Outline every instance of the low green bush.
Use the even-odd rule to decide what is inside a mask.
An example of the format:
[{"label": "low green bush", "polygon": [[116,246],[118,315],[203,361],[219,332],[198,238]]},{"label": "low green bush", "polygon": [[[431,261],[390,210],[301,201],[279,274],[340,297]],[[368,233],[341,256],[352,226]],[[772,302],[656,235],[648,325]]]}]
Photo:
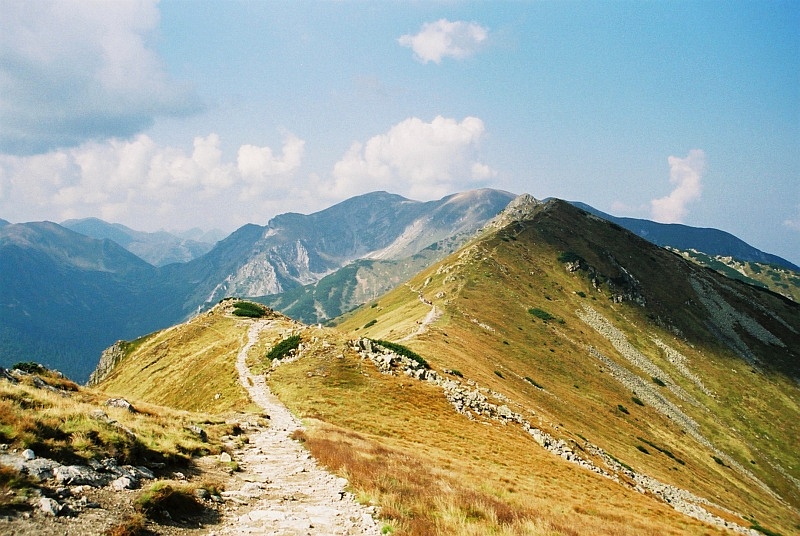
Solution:
[{"label": "low green bush", "polygon": [[264,307],[253,302],[243,301],[239,301],[234,304],[233,314],[237,316],[252,318],[261,318],[267,313]]},{"label": "low green bush", "polygon": [[530,314],[546,322],[555,319],[556,317],[544,310],[539,308],[531,308],[527,310]]},{"label": "low green bush", "polygon": [[544,387],[531,378],[526,376],[525,378],[524,376],[525,381],[526,381],[532,385],[540,389],[544,389]]},{"label": "low green bush", "polygon": [[277,344],[266,354],[265,359],[270,360],[280,359],[286,356],[293,350],[297,349],[301,341],[300,335],[292,335],[282,340]]},{"label": "low green bush", "polygon": [[397,354],[408,358],[418,363],[428,370],[430,367],[426,360],[414,351],[402,345],[385,340],[373,339],[372,342],[381,346]]}]

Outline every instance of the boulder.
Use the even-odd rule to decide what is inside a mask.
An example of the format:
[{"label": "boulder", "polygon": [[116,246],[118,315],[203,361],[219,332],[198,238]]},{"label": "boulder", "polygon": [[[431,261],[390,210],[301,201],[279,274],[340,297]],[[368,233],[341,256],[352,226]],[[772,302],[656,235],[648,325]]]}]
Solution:
[{"label": "boulder", "polygon": [[51,498],[43,497],[39,500],[39,507],[42,512],[46,514],[54,517],[59,515],[62,510],[62,506],[55,500]]},{"label": "boulder", "polygon": [[138,481],[128,476],[121,476],[110,483],[111,488],[116,491],[120,491],[134,489],[138,487]]},{"label": "boulder", "polygon": [[105,403],[106,406],[120,408],[125,409],[132,413],[136,413],[137,411],[130,402],[123,398],[111,398],[113,399],[108,399]]},{"label": "boulder", "polygon": [[42,481],[48,480],[54,477],[54,470],[62,464],[46,458],[36,458],[36,459],[25,461],[23,465],[24,471],[35,480]]},{"label": "boulder", "polygon": [[86,485],[97,488],[105,486],[112,478],[108,475],[101,474],[89,467],[85,466],[72,465],[70,466],[59,466],[54,469],[54,476],[57,483],[64,485]]}]

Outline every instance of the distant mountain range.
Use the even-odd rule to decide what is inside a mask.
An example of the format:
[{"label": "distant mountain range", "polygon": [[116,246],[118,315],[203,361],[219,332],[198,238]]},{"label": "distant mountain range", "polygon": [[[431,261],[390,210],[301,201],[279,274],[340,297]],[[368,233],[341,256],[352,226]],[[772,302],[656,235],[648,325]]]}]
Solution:
[{"label": "distant mountain range", "polygon": [[[451,195],[437,201],[419,202],[381,191],[355,197],[311,215],[288,213],[273,218],[265,227],[248,223],[201,254],[205,244],[166,233],[143,233],[95,219],[67,221],[62,226],[49,222],[11,224],[0,220],[0,367],[19,361],[36,360],[61,370],[80,381],[87,379],[102,350],[118,339],[130,339],[180,321],[232,295],[256,298],[305,321],[315,323],[327,320],[372,299],[460,247],[516,196],[507,192],[485,189]],[[633,220],[652,237],[661,237],[665,228],[681,240],[661,241],[660,245],[718,251],[793,266],[787,261],[752,248],[727,233]],[[582,204],[583,210],[598,212]]]},{"label": "distant mountain range", "polygon": [[732,257],[739,260],[776,265],[796,271],[800,271],[800,267],[776,255],[766,253],[748,244],[742,240],[727,232],[711,228],[698,228],[680,224],[664,224],[642,219],[612,216],[581,202],[571,202],[576,206],[609,221],[615,223],[657,245],[664,247],[670,247],[680,250],[695,250],[714,256],[718,255]]},{"label": "distant mountain range", "polygon": [[207,238],[207,242],[192,238],[183,238],[164,231],[153,233],[137,231],[120,224],[112,224],[96,218],[69,220],[62,222],[62,226],[92,238],[101,239],[110,239],[154,266],[161,266],[172,263],[181,262],[187,262],[203,255],[212,249],[216,241],[198,230],[200,232],[190,232],[190,236],[195,236],[200,239]]}]

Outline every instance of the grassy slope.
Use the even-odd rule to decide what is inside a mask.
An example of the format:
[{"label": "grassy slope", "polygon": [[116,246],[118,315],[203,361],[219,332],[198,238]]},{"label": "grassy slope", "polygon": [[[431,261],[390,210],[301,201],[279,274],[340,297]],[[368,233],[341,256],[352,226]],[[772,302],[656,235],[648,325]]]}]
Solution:
[{"label": "grassy slope", "polygon": [[[615,255],[641,280],[662,282],[664,287],[648,296],[649,307],[611,303],[607,286],[596,290],[584,272],[568,273],[557,259],[566,248],[579,250],[589,263],[612,272],[598,244],[611,243],[619,229],[592,221],[592,231],[576,236],[569,229],[588,224],[571,220],[575,215],[549,214],[537,225],[526,224],[478,242],[459,259],[453,257],[414,278],[409,285],[445,312],[429,331],[408,344],[438,369],[458,369],[468,378],[505,395],[535,413],[561,437],[580,440],[583,436],[635,469],[694,492],[742,514],[755,518],[761,525],[788,534],[800,529],[798,489],[785,474],[800,478],[796,440],[800,435],[800,395],[796,384],[785,372],[797,371],[798,336],[788,333],[788,351],[746,339],[766,364],[755,369],[721,345],[703,325],[705,312],[699,303],[684,305],[691,293],[685,276],[695,268],[685,263],[674,264],[673,254],[632,241]],[[607,340],[575,316],[585,303],[591,305],[627,336],[627,340],[701,403],[696,408],[662,389],[662,393],[698,422],[705,437],[781,495],[786,503],[777,500],[740,473],[715,462],[709,449],[686,435],[681,427],[651,407],[634,404],[631,392],[611,377],[602,365],[587,354],[589,345],[649,381],[653,380],[627,363]],[[362,309],[344,321],[340,327],[378,338],[398,340],[412,331],[428,310],[408,288],[400,288],[381,298],[378,307]],[[708,396],[681,375],[650,338],[655,335],[681,353],[714,396]],[[756,293],[792,325],[800,325],[797,309],[772,295]],[[642,437],[684,461],[684,466],[650,447],[647,455],[636,448],[643,445]],[[564,321],[544,322],[526,312],[535,306]],[[774,332],[781,333],[780,328],[752,309],[747,311]],[[665,264],[680,269],[666,280],[659,272]],[[527,376],[546,388],[540,391],[522,379]],[[666,328],[680,328],[687,340],[676,337]],[[737,293],[757,292],[741,286]],[[630,414],[619,412],[618,404],[624,405]],[[378,320],[372,327],[363,328],[372,319]]]},{"label": "grassy slope", "polygon": [[329,330],[314,330],[304,333],[305,340],[318,339],[307,352],[308,357],[282,366],[272,373],[270,384],[277,395],[306,420],[309,431],[304,435],[313,454],[348,477],[364,499],[378,503],[398,533],[421,534],[714,534],[718,532],[592,473],[578,469],[543,450],[516,427],[472,421],[455,413],[438,388],[404,377],[383,376],[348,348],[345,338]]},{"label": "grassy slope", "polygon": [[[549,433],[580,445],[585,438],[637,470],[694,492],[786,535],[798,530],[798,491],[785,474],[799,479],[795,438],[800,436],[797,388],[787,376],[796,366],[797,337],[787,339],[789,352],[742,337],[768,364],[754,369],[719,343],[702,323],[707,316],[700,303],[685,304],[692,291],[685,278],[696,269],[665,250],[649,249],[633,240],[611,265],[600,244],[619,239],[618,228],[604,224],[576,236],[569,230],[586,224],[570,214],[551,213],[544,227],[524,223],[477,241],[464,253],[451,257],[346,318],[338,330],[303,328],[304,356],[271,372],[270,387],[309,426],[304,438],[313,454],[348,478],[362,499],[378,503],[398,534],[716,534],[721,532],[680,514],[659,501],[570,464],[544,450],[518,427],[471,421],[456,413],[436,388],[405,377],[382,376],[347,347],[347,338],[361,335],[398,341],[418,329],[431,308],[419,299],[420,293],[444,313],[425,333],[403,343],[422,354],[436,370],[457,369],[466,377],[509,397],[515,410]],[[102,385],[110,392],[187,409],[252,409],[237,382],[233,362],[253,320],[233,319],[223,307],[188,323],[146,338]],[[705,437],[779,493],[786,502],[782,504],[732,468],[716,464],[709,450],[652,407],[636,405],[629,392],[587,351],[590,346],[651,382],[648,376],[629,365],[608,341],[576,316],[587,303],[625,333],[626,339],[701,403],[695,408],[665,390],[663,394],[697,421]],[[608,282],[595,289],[585,271],[568,273],[557,257],[571,248],[612,280],[620,280],[617,265],[624,264],[642,281],[662,281],[663,288],[648,295],[648,307],[611,303]],[[265,368],[259,361],[267,350],[299,326],[280,315],[249,354],[253,364]],[[682,354],[713,396],[709,396],[682,375],[650,338],[655,335]],[[800,325],[794,308],[773,295],[761,296],[779,314]],[[748,309],[772,332],[780,332],[774,321]],[[527,312],[535,307],[557,318],[546,322]],[[665,279],[661,269],[675,260],[674,273]],[[714,512],[742,524],[748,523],[730,513]],[[529,377],[545,389],[537,389],[522,378]],[[749,296],[749,286],[732,290]],[[636,448],[647,444],[649,455]]]},{"label": "grassy slope", "polygon": [[186,323],[153,334],[137,342],[136,346],[98,387],[108,393],[121,395],[155,404],[193,411],[222,412],[255,409],[249,401],[246,391],[239,385],[235,362],[240,348],[246,341],[249,321],[230,315],[230,305],[217,307],[192,319]]},{"label": "grassy slope", "polygon": [[716,270],[730,278],[742,280],[758,286],[762,286],[792,299],[800,303],[800,273],[780,266],[738,260],[730,257],[712,256],[693,250],[677,251],[682,256],[699,264]]},{"label": "grassy slope", "polygon": [[[126,409],[106,406],[108,396],[100,391],[81,387],[48,371],[44,371],[22,377],[18,384],[0,380],[0,442],[12,449],[32,448],[38,456],[50,458],[65,464],[86,463],[90,460],[114,457],[119,463],[140,464],[160,461],[185,465],[193,455],[220,452],[219,436],[230,432],[230,426],[220,419],[204,414],[186,412],[137,402],[135,413]],[[202,441],[188,427],[199,425],[208,432],[208,441]],[[37,387],[34,383],[34,378],[56,389]],[[108,417],[98,418],[94,415],[100,412]]]}]

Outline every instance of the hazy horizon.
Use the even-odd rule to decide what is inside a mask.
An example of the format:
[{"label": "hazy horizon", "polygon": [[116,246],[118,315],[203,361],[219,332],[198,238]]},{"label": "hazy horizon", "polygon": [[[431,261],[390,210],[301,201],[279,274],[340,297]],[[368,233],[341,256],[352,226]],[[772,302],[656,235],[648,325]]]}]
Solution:
[{"label": "hazy horizon", "polygon": [[0,218],[15,222],[95,217],[142,231],[202,229],[230,232],[246,223],[263,224],[284,212],[313,213],[352,196],[383,189],[422,202],[480,186],[584,202],[609,214],[726,230],[759,249],[800,263],[800,4],[792,2],[569,3],[545,2],[352,3],[316,2],[28,2],[0,0]]}]

